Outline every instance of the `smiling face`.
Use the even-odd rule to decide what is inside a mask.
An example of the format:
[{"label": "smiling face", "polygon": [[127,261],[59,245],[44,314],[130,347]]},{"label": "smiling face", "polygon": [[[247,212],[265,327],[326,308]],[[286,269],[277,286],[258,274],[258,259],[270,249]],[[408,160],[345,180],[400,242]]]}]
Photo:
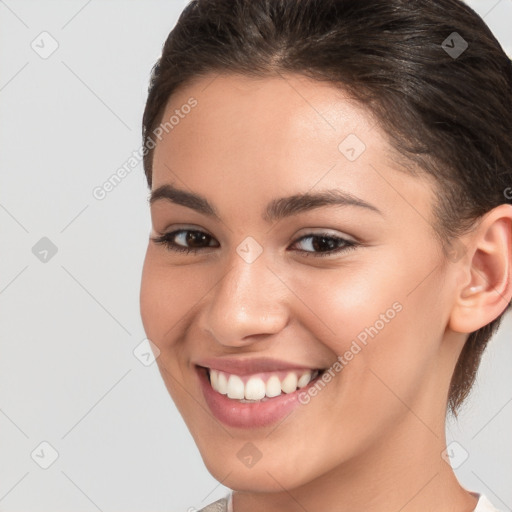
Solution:
[{"label": "smiling face", "polygon": [[[151,213],[153,228],[144,265],[141,292],[141,313],[147,336],[161,350],[157,363],[166,385],[195,440],[209,471],[226,486],[237,489],[276,490],[295,488],[338,470],[352,475],[363,459],[375,472],[386,451],[392,452],[414,437],[419,454],[443,445],[445,405],[449,382],[464,337],[446,330],[455,282],[434,235],[432,210],[435,194],[431,181],[409,175],[394,161],[387,140],[373,118],[337,88],[295,75],[257,80],[234,75],[208,76],[174,93],[162,117],[165,122],[177,111],[187,111],[157,145],[154,153]],[[193,109],[181,109],[192,97],[198,102]],[[254,401],[238,400],[244,395]]]}]

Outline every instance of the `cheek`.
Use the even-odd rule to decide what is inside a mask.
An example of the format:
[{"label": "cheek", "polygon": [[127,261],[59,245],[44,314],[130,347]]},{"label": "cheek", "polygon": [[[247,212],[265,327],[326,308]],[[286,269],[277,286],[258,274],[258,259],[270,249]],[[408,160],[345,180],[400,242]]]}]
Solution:
[{"label": "cheek", "polygon": [[[363,347],[368,347],[370,340],[382,337],[393,323],[399,323],[403,310],[403,303],[407,290],[405,284],[409,278],[404,274],[391,275],[392,261],[387,262],[382,256],[378,265],[369,266],[360,261],[348,266],[312,272],[308,270],[296,277],[292,287],[315,315],[307,317],[313,319],[307,327],[317,334],[318,340],[330,347],[336,354],[340,355],[350,348],[352,341],[356,341]],[[316,326],[312,323],[316,320]]]},{"label": "cheek", "polygon": [[[183,393],[186,377],[183,373],[183,367],[179,356],[182,345],[179,341],[186,326],[187,319],[201,295],[194,288],[187,285],[189,273],[183,271],[166,263],[166,259],[160,250],[150,245],[147,250],[142,272],[140,294],[140,310],[143,326],[147,337],[160,349],[160,353],[156,361],[164,383],[171,397],[182,414],[191,407],[189,395]],[[183,416],[188,417],[189,413]]]},{"label": "cheek", "polygon": [[168,300],[164,293],[167,282],[167,277],[162,275],[158,270],[152,248],[148,246],[144,262],[141,281],[140,298],[140,310],[142,321],[147,337],[160,347],[159,339],[166,322],[165,307]]},{"label": "cheek", "polygon": [[439,290],[436,285],[441,278],[433,272],[426,281],[422,282],[437,265],[425,257],[421,260],[382,253],[375,265],[365,267],[365,271],[348,267],[297,278],[293,290],[299,290],[307,304],[316,315],[307,326],[323,344],[342,359],[334,370],[340,376],[339,385],[348,392],[343,397],[359,407],[373,408],[381,402],[402,407],[393,392],[405,399],[411,399],[434,365],[441,336],[444,330],[442,306],[437,302]]},{"label": "cheek", "polygon": [[[166,344],[172,344],[175,337],[169,334],[174,330],[182,331],[183,327],[194,312],[194,307],[198,305],[205,292],[211,285],[208,281],[208,276],[203,273],[192,274],[185,266],[175,266],[167,264],[165,256],[161,254],[161,249],[149,246],[145,258],[141,280],[140,299],[140,310],[143,324],[147,337],[160,347]],[[194,279],[194,275],[200,275],[203,277]]]}]

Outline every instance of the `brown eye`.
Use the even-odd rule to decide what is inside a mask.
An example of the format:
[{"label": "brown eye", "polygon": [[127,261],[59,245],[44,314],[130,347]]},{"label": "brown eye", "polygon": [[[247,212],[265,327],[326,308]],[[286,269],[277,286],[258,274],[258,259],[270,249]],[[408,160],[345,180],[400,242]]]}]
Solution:
[{"label": "brown eye", "polygon": [[305,256],[313,255],[322,257],[345,251],[349,249],[355,249],[358,245],[358,243],[341,238],[328,233],[321,233],[317,234],[309,234],[302,237],[293,245],[295,245],[306,240],[310,240],[311,241],[303,245],[309,247],[313,250],[298,249]]},{"label": "brown eye", "polygon": [[[159,237],[153,238],[154,242],[165,246],[170,250],[180,252],[197,252],[205,248],[212,247],[211,243],[214,239],[211,235],[199,230],[180,229],[163,235]],[[214,247],[218,246],[218,243],[213,245]]]},{"label": "brown eye", "polygon": [[195,248],[204,246],[204,245],[208,246],[210,241],[212,237],[203,232],[197,231],[185,231],[184,239],[186,244],[191,246]]}]

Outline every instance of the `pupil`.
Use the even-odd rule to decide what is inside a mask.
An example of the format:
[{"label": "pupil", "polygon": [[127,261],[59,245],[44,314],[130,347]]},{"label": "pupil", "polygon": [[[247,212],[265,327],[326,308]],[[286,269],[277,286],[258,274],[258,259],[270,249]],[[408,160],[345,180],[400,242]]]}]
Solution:
[{"label": "pupil", "polygon": [[191,243],[192,241],[192,246],[195,246],[197,242],[205,241],[207,237],[207,235],[203,233],[195,232],[188,232],[187,237],[187,243]]},{"label": "pupil", "polygon": [[[316,237],[318,238],[314,239],[318,241],[313,243],[315,250],[330,250],[334,249],[336,245],[336,241],[334,239],[325,237]],[[317,242],[320,241],[320,243]]]}]

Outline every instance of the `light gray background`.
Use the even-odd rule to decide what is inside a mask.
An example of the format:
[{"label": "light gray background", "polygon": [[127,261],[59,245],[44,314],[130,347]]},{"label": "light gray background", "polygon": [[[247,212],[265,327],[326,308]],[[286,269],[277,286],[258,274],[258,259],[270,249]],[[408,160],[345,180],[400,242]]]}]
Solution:
[{"label": "light gray background", "polygon": [[[141,269],[150,225],[146,185],[140,164],[103,200],[94,199],[92,190],[106,181],[140,146],[140,124],[151,66],[159,55],[163,43],[186,2],[153,0],[125,1],[30,1],[0,0],[0,234],[1,238],[0,265],[0,511],[178,511],[192,505],[199,508],[227,492],[208,474],[190,436],[165,389],[155,364],[146,367],[132,353],[145,337],[139,315],[138,297]],[[509,316],[487,351],[474,393],[458,423],[448,425],[449,437],[462,445],[451,445],[457,465],[468,452],[469,456],[456,471],[468,489],[483,492],[502,510],[512,510],[512,376],[511,320]],[[512,0],[471,1],[512,55]],[[59,251],[44,264],[31,251],[42,237],[48,237]],[[53,41],[38,36],[46,30],[60,46],[45,60],[30,47],[33,40],[47,51]],[[46,440],[58,453],[58,459],[46,470],[37,465],[50,461],[51,450],[39,444]]]}]

